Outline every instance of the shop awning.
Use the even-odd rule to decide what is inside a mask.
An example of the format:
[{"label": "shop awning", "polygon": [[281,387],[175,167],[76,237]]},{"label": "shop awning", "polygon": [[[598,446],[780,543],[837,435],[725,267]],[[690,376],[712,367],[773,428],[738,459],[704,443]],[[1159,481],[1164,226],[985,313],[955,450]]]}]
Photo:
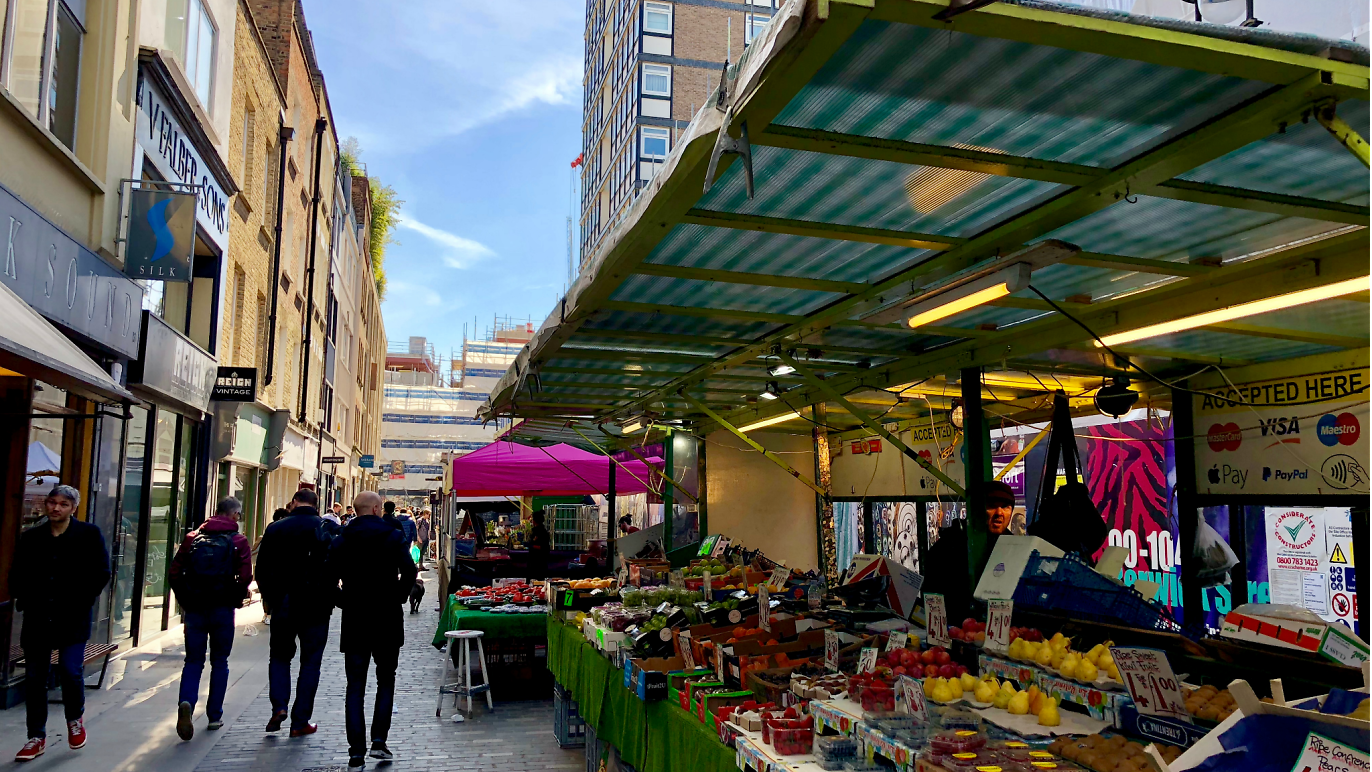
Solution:
[{"label": "shop awning", "polygon": [[135,398],[111,378],[103,369],[62,333],[0,281],[0,318],[5,320],[0,327],[0,367],[100,401],[133,402]]},{"label": "shop awning", "polygon": [[[563,444],[541,447],[533,447],[512,442],[498,441],[453,461],[453,494],[459,496],[541,495],[546,496],[606,494],[608,490],[609,469],[616,464],[608,458]],[[648,491],[645,483],[655,483],[647,465],[640,461],[622,462],[616,473],[616,493],[622,495]]]},{"label": "shop awning", "polygon": [[[890,422],[949,408],[959,370],[983,367],[992,412],[1043,409],[1043,395],[1062,386],[1077,393],[1122,370],[1091,339],[1233,304],[1368,275],[1368,168],[1333,126],[1368,133],[1368,50],[1359,44],[1253,29],[1152,19],[1040,0],[1001,1],[942,19],[948,0],[790,0],[729,70],[724,96],[707,99],[647,185],[585,223],[592,242],[578,279],[494,390],[480,416],[618,423],[642,416],[700,427],[712,423],[694,400],[738,427],[827,401],[824,390],[781,367],[780,350],[800,360],[837,392]],[[1114,350],[1162,376],[1368,346],[1368,296],[1365,292],[1119,345]],[[1034,271],[1028,288],[914,330],[902,323],[901,308],[1033,246],[1061,245],[1051,263]],[[749,150],[753,193],[738,153],[723,152],[712,187],[703,192],[713,150]],[[857,426],[840,404],[829,403],[829,427]],[[758,398],[775,383],[781,399]]]}]

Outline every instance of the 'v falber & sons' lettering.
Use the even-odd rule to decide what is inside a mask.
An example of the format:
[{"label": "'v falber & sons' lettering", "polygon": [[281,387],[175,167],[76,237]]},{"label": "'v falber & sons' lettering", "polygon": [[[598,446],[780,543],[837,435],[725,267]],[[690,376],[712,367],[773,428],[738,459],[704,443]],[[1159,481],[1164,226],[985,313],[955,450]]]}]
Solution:
[{"label": "'v falber & sons' lettering", "polygon": [[150,86],[145,86],[145,110],[149,118],[149,139],[155,142],[159,153],[167,162],[172,172],[184,183],[202,185],[197,205],[213,222],[219,233],[227,233],[227,203],[217,185],[206,173],[202,173],[196,153],[165,109],[160,99],[153,98],[154,93]]}]

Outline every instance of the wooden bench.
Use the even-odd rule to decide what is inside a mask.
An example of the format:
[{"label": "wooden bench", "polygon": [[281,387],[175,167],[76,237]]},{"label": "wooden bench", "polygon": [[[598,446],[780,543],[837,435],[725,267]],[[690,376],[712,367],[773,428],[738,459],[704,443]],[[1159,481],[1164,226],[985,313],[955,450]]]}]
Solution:
[{"label": "wooden bench", "polygon": [[[103,660],[98,682],[95,686],[86,685],[88,689],[101,689],[111,656],[117,649],[117,645],[109,644],[86,643],[83,657],[83,667],[97,660]],[[17,664],[25,662],[22,647],[18,645],[12,645],[10,649],[10,659]],[[58,650],[52,650],[50,658],[50,666],[57,666],[59,659]]]}]

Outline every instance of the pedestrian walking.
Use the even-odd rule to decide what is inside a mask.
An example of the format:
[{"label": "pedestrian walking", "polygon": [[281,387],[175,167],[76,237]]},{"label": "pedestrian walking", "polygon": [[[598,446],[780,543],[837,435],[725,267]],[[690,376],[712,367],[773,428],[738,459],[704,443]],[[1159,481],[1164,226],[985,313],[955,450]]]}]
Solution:
[{"label": "pedestrian walking", "polygon": [[73,517],[80,503],[80,493],[74,487],[59,484],[50,491],[43,504],[47,518],[20,534],[9,576],[9,588],[16,610],[24,613],[20,640],[25,662],[25,692],[28,741],[16,755],[16,761],[29,761],[45,753],[48,710],[47,682],[52,651],[58,653],[58,669],[70,748],[81,749],[88,739],[83,723],[84,703],[84,650],[91,633],[92,607],[110,578],[110,556],[99,528]]},{"label": "pedestrian walking", "polygon": [[530,580],[546,579],[550,554],[551,542],[549,533],[544,524],[544,513],[540,511],[533,511],[532,516],[533,525],[531,529],[528,544],[528,564],[527,573]]},{"label": "pedestrian walking", "polygon": [[257,565],[257,583],[264,599],[271,606],[273,616],[270,628],[268,677],[272,715],[266,726],[266,732],[277,732],[286,720],[291,695],[290,670],[299,642],[300,664],[294,705],[290,712],[290,737],[314,734],[318,726],[311,721],[324,647],[327,642],[329,623],[338,588],[325,571],[331,537],[317,509],[318,497],[312,490],[304,489],[295,492],[288,516],[268,526],[262,538]]},{"label": "pedestrian walking", "polygon": [[382,517],[383,521],[390,525],[397,530],[404,530],[400,524],[396,514],[396,506],[394,502],[390,501],[386,501],[383,506],[383,513]]},{"label": "pedestrian walking", "polygon": [[402,528],[405,540],[405,547],[407,551],[417,542],[417,524],[408,509],[401,509],[397,516],[397,520]]},{"label": "pedestrian walking", "polygon": [[429,512],[425,510],[416,522],[416,529],[417,537],[420,547],[420,557],[419,564],[422,568],[424,562],[428,556],[428,548],[431,540],[432,532],[432,527]]},{"label": "pedestrian walking", "polygon": [[[367,756],[381,760],[394,759],[386,743],[390,727],[399,652],[404,642],[404,606],[418,574],[406,548],[403,534],[380,519],[382,504],[379,494],[363,491],[354,502],[357,515],[335,541],[329,555],[329,576],[341,581],[342,628],[340,646],[345,658],[346,691],[345,714],[349,753],[349,770],[363,770]],[[369,665],[376,664],[376,694],[369,746],[364,714],[364,700]]]},{"label": "pedestrian walking", "polygon": [[246,537],[239,532],[237,521],[242,512],[242,505],[235,497],[227,497],[218,503],[214,516],[186,535],[172,562],[169,572],[170,586],[183,610],[185,654],[178,705],[177,734],[186,742],[194,737],[193,713],[197,700],[208,647],[211,671],[206,712],[208,730],[222,729],[223,705],[229,677],[228,659],[231,652],[235,627],[235,609],[240,608],[247,597],[252,579],[251,547]]}]

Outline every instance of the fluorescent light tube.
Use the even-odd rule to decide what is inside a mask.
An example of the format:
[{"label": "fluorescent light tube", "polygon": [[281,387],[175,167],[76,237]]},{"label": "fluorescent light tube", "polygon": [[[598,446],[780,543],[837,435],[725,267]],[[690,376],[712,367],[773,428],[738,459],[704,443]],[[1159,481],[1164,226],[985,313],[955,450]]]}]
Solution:
[{"label": "fluorescent light tube", "polygon": [[773,366],[768,369],[769,374],[774,377],[788,375],[796,372],[795,368],[785,363]]},{"label": "fluorescent light tube", "polygon": [[985,277],[951,289],[913,307],[912,314],[907,321],[908,327],[917,328],[960,313],[1003,297],[1028,286],[1032,268],[1028,263],[1019,263]]},{"label": "fluorescent light tube", "polygon": [[767,400],[773,400],[778,399],[778,395],[775,394],[769,391],[764,391],[758,395],[760,399]]},{"label": "fluorescent light tube", "polygon": [[758,421],[739,428],[739,432],[747,432],[785,422],[793,419],[802,417],[798,413],[792,412],[791,413],[783,414]]},{"label": "fluorescent light tube", "polygon": [[1293,307],[1353,293],[1369,290],[1369,276],[1363,276],[1328,285],[1235,305],[1203,313],[1107,336],[1096,342],[1096,347],[1119,345],[1145,339]]}]

